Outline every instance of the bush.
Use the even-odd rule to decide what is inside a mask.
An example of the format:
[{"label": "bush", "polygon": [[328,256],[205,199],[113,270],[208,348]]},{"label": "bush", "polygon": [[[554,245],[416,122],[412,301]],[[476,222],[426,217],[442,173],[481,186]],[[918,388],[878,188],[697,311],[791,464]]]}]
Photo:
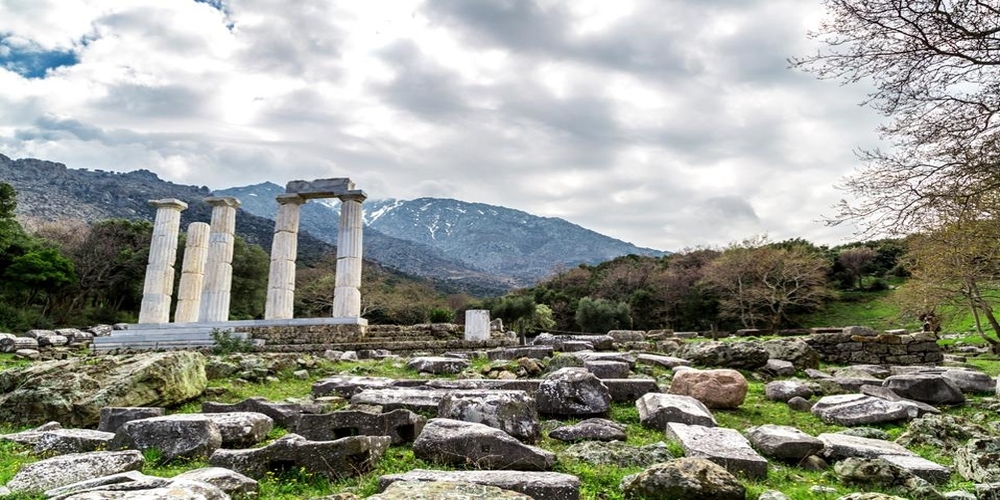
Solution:
[{"label": "bush", "polygon": [[621,302],[613,302],[603,299],[593,299],[585,297],[579,301],[575,317],[576,321],[583,331],[598,333],[604,333],[616,329],[627,329],[631,327],[631,313],[628,304]]},{"label": "bush", "polygon": [[429,317],[431,323],[450,323],[454,322],[455,316],[455,312],[452,310],[447,308],[435,307],[430,310]]},{"label": "bush", "polygon": [[232,331],[215,328],[210,333],[215,344],[212,349],[213,354],[222,355],[241,352],[252,352],[255,346],[252,340],[243,338],[233,335]]}]

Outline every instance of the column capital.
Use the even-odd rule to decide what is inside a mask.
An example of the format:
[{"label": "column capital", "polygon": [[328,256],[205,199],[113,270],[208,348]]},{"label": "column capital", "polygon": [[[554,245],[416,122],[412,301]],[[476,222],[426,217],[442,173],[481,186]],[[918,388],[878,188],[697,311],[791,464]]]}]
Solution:
[{"label": "column capital", "polygon": [[206,197],[204,200],[206,203],[214,207],[217,206],[225,206],[235,208],[237,208],[241,205],[238,199],[234,197]]},{"label": "column capital", "polygon": [[178,210],[184,210],[188,208],[188,204],[178,199],[169,198],[167,199],[149,200],[148,203],[157,209],[162,208],[172,208]]},{"label": "column capital", "polygon": [[277,202],[281,205],[290,204],[294,204],[301,205],[307,202],[307,199],[295,193],[284,193],[276,196]]},{"label": "column capital", "polygon": [[352,190],[345,194],[336,197],[342,201],[356,201],[360,203],[366,200],[367,194],[362,190]]}]

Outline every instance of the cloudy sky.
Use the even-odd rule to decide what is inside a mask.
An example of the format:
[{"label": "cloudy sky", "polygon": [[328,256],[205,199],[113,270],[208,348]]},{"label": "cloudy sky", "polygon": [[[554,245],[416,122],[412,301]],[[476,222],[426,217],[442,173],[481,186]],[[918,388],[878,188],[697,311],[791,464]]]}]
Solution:
[{"label": "cloudy sky", "polygon": [[702,245],[721,245],[765,232],[772,239],[803,237],[818,243],[839,244],[851,236],[851,228],[828,228],[819,222],[845,194],[834,186],[859,165],[853,149],[877,145],[878,114],[859,105],[868,89],[825,81],[786,67],[788,57],[814,52],[818,46],[805,35],[824,17],[820,0],[384,0],[335,2],[327,0],[0,0],[0,152],[12,158],[33,157],[62,162],[70,167],[123,171],[145,168],[170,181],[218,188],[326,177],[349,177],[372,198],[446,197],[500,205],[567,220],[608,235],[645,246],[673,250]]}]

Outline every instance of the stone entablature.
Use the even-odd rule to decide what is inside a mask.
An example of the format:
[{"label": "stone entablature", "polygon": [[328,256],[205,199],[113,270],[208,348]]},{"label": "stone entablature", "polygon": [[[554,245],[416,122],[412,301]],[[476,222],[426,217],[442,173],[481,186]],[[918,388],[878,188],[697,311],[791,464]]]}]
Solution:
[{"label": "stone entablature", "polygon": [[818,352],[824,362],[835,364],[871,364],[904,365],[935,363],[941,362],[944,356],[941,348],[937,343],[937,335],[932,332],[921,332],[901,335],[895,334],[860,335],[847,332],[837,333],[817,333],[803,339]]}]

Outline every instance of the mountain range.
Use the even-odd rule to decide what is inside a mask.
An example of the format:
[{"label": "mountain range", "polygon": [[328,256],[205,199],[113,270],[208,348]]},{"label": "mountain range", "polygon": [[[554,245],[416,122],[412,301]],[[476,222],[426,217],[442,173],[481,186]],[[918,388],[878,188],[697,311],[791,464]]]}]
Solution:
[{"label": "mountain range", "polygon": [[[445,291],[464,291],[477,295],[497,294],[519,286],[527,286],[561,268],[602,262],[626,254],[661,256],[667,252],[637,246],[603,235],[558,218],[540,217],[505,207],[440,198],[419,198],[414,200],[370,199],[364,202],[364,256],[386,267],[435,281]],[[164,181],[145,169],[125,173],[69,168],[62,164],[34,159],[13,160],[0,153],[0,181],[10,183],[18,192],[18,217],[45,220],[71,219],[91,222],[109,218],[152,219],[154,212],[147,200],[174,197],[190,204],[182,214],[182,224],[210,219],[210,207],[202,200],[208,196],[234,196],[242,202],[237,218],[237,234],[269,250],[278,205],[274,197],[286,191],[281,185],[268,183],[210,191],[207,187],[186,186]],[[305,265],[334,250],[339,217],[339,203],[335,200],[314,200],[303,205],[300,219],[299,258]]]}]

